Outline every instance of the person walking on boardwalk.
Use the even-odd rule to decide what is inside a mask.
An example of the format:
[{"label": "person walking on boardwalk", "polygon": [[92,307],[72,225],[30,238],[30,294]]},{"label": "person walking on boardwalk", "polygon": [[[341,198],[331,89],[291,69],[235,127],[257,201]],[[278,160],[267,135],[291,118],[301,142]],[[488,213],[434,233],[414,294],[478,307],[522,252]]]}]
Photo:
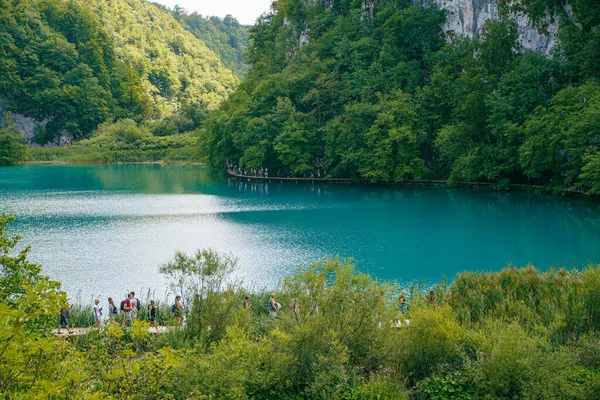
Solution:
[{"label": "person walking on boardwalk", "polygon": [[102,309],[99,305],[100,302],[99,299],[96,299],[94,304],[93,307],[93,312],[95,320],[95,327],[100,328],[101,328],[102,320]]},{"label": "person walking on boardwalk", "polygon": [[117,322],[115,322],[115,318],[118,313],[118,309],[113,300],[110,296],[108,299],[109,322],[112,326],[113,325]]},{"label": "person walking on boardwalk", "polygon": [[150,299],[150,303],[148,307],[148,319],[150,323],[150,325],[154,327],[155,328],[157,328],[156,319],[156,310],[155,301]]},{"label": "person walking on boardwalk", "polygon": [[135,293],[133,291],[130,293],[131,311],[131,319],[134,320],[137,318],[137,314],[141,307],[141,304],[139,300],[135,297]]},{"label": "person walking on boardwalk", "polygon": [[132,310],[132,302],[131,304],[132,293],[129,293],[129,294],[126,299],[122,301],[123,309],[122,307],[124,316],[123,321],[123,325],[130,324],[131,324],[132,318],[131,312]]},{"label": "person walking on boardwalk", "polygon": [[64,328],[66,327],[67,330],[70,335],[71,332],[67,318],[69,313],[69,308],[70,307],[66,306],[60,308],[60,318],[58,328],[58,334],[61,334],[61,327]]},{"label": "person walking on boardwalk", "polygon": [[180,327],[183,321],[184,317],[184,309],[181,303],[181,296],[176,296],[175,300],[175,304],[173,306],[173,311],[175,315],[176,319],[176,327]]}]

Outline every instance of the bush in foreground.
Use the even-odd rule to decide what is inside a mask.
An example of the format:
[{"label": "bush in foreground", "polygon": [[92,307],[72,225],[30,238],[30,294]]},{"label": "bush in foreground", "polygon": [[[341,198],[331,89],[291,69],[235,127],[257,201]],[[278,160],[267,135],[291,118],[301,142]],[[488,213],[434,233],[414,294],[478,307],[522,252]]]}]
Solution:
[{"label": "bush in foreground", "polygon": [[[579,271],[537,271],[533,268],[505,270],[488,274],[460,274],[451,286],[438,285],[435,301],[427,298],[424,291],[412,290],[408,313],[402,314],[398,300],[399,286],[373,280],[370,276],[357,272],[351,262],[333,259],[313,264],[284,279],[274,294],[282,306],[275,319],[268,314],[268,293],[252,293],[252,308],[242,309],[244,289],[229,279],[236,259],[206,249],[194,255],[177,254],[163,269],[189,301],[185,326],[157,335],[147,333],[148,322],[138,321],[133,327],[109,326],[102,332],[92,330],[88,335],[66,340],[55,337],[51,332],[59,306],[66,300],[58,285],[40,274],[40,267],[27,261],[27,250],[11,256],[19,238],[7,236],[6,226],[13,217],[0,217],[0,268],[1,274],[0,321],[7,329],[0,330],[0,394],[7,398],[258,399],[595,399],[600,391],[600,327],[596,314],[598,265]],[[576,312],[585,319],[582,323],[571,323],[565,312]],[[558,294],[563,297],[552,302],[546,300]],[[486,300],[484,309],[477,305]]]}]

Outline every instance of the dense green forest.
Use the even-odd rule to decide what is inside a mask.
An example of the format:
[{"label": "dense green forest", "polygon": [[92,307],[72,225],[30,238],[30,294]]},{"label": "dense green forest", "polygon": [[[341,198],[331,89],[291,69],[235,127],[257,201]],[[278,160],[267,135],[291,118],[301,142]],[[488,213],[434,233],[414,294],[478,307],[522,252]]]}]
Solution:
[{"label": "dense green forest", "polygon": [[197,103],[213,108],[219,105],[235,87],[240,82],[230,70],[224,67],[218,55],[209,49],[206,45],[184,29],[167,12],[144,0],[93,0],[84,2],[91,7],[102,23],[103,27],[115,43],[115,54],[127,64],[132,66],[141,78],[147,92],[152,98],[153,117],[163,117],[175,113],[184,108]]},{"label": "dense green forest", "polygon": [[[317,263],[283,279],[273,294],[281,306],[274,318],[269,313],[269,292],[249,293],[232,278],[237,260],[207,249],[192,255],[178,253],[160,269],[176,294],[182,294],[187,322],[162,334],[149,334],[144,302],[139,320],[131,328],[108,324],[103,331],[93,330],[82,336],[59,337],[53,332],[60,307],[67,306],[66,294],[60,291],[60,284],[41,274],[41,267],[27,260],[28,247],[14,253],[19,239],[7,233],[12,216],[0,215],[0,360],[0,396],[9,399],[59,398],[122,399],[334,399],[346,400],[457,399],[591,400],[600,398],[600,267],[592,265],[582,270],[552,270],[542,273],[533,268],[507,268],[498,273],[461,273],[450,286],[442,282],[429,290],[422,287],[409,288],[403,299],[397,284],[377,281],[356,271],[351,263],[334,259]],[[75,306],[68,318],[73,325],[92,321],[90,307]],[[176,322],[169,303],[159,303],[158,323],[172,325]],[[244,296],[250,294],[250,308],[244,308]]]},{"label": "dense green forest", "polygon": [[251,68],[237,91],[205,122],[200,142],[213,165],[221,166],[228,162],[251,168],[263,166],[289,176],[304,176],[318,169],[327,176],[400,181],[411,179],[446,179],[452,184],[468,181],[492,182],[504,187],[510,183],[541,185],[554,190],[577,190],[600,195],[600,28],[600,8],[595,0],[571,1],[568,8],[559,0],[499,1],[502,16],[523,12],[542,29],[549,22],[547,12],[559,26],[558,43],[548,56],[523,49],[518,39],[516,23],[508,19],[487,22],[481,34],[473,38],[445,36],[441,28],[446,14],[431,1],[393,0],[369,1],[345,0],[322,1],[282,0],[250,30],[251,44],[247,50]]},{"label": "dense green forest", "polygon": [[206,17],[196,12],[189,13],[183,8],[175,6],[172,10],[165,6],[154,2],[154,5],[171,13],[176,20],[180,23],[182,27],[204,42],[206,46],[219,55],[224,65],[235,72],[239,77],[243,77],[247,72],[249,67],[244,54],[246,49],[249,44],[248,27],[241,25],[233,16],[228,15],[222,19],[215,16]]},{"label": "dense green forest", "polygon": [[41,144],[54,141],[64,129],[77,140],[86,137],[103,122],[129,118],[139,122],[148,119],[159,119],[175,114],[179,115],[195,113],[198,108],[206,109],[216,107],[239,82],[237,77],[223,65],[219,57],[199,40],[180,26],[170,14],[145,1],[139,0],[84,1],[80,0],[0,0],[0,100],[5,102],[8,110],[40,121],[36,129],[35,141]]},{"label": "dense green forest", "polygon": [[101,23],[89,8],[75,1],[65,1],[25,0],[17,1],[1,0],[0,6],[0,97],[8,102],[8,110],[42,121],[47,119],[47,124],[37,132],[39,141],[44,142],[56,136],[65,128],[76,138],[85,136],[95,129],[98,124],[110,118],[143,118],[150,113],[147,96],[139,76],[134,69],[119,60],[115,54],[113,41],[102,28]]}]

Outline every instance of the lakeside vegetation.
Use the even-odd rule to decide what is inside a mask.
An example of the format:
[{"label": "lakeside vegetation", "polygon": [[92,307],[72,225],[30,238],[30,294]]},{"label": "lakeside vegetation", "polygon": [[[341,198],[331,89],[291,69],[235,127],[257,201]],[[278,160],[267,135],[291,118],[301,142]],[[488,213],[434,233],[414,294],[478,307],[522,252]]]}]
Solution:
[{"label": "lakeside vegetation", "polygon": [[15,165],[24,160],[28,157],[28,147],[26,144],[25,138],[20,132],[10,115],[5,115],[4,118],[7,126],[0,129],[0,166],[10,166]]},{"label": "lakeside vegetation", "polygon": [[197,136],[187,130],[196,128],[199,122],[180,116],[172,116],[159,121],[140,124],[131,119],[120,120],[114,123],[107,123],[100,125],[97,131],[88,139],[83,140],[61,147],[29,148],[29,161],[38,162],[65,162],[82,164],[89,163],[151,162],[197,163],[202,161],[197,144]]},{"label": "lakeside vegetation", "polygon": [[[237,91],[212,113],[201,129],[201,142],[212,165],[222,166],[228,161],[249,169],[264,167],[291,176],[306,176],[319,170],[329,177],[382,180],[443,179],[452,184],[464,181],[492,182],[504,187],[511,183],[546,186],[551,189],[576,189],[589,194],[600,194],[600,148],[598,114],[600,102],[598,34],[600,12],[595,2],[582,1],[570,2],[567,9],[554,0],[499,1],[500,21],[487,21],[481,33],[471,38],[454,36],[441,30],[447,15],[434,2],[405,0],[310,2],[299,0],[280,1],[250,29],[251,41],[248,52],[251,69]],[[559,24],[557,44],[548,56],[522,48],[515,23],[508,11],[528,15],[541,31],[548,31],[550,21]]]},{"label": "lakeside vegetation", "polygon": [[[100,124],[121,119],[133,119],[137,122],[160,119],[173,115],[184,115],[187,109],[195,107],[214,108],[240,83],[238,77],[222,63],[220,58],[199,39],[182,27],[169,12],[143,0],[116,0],[111,2],[90,0],[1,0],[0,6],[0,109],[31,118],[35,125],[33,141],[39,144],[59,143],[60,135],[67,134],[78,140],[88,137]],[[234,38],[245,33],[234,25],[238,22],[231,18],[227,24]]]},{"label": "lakeside vegetation", "polygon": [[[193,255],[177,254],[160,269],[171,282],[173,292],[183,296],[187,320],[182,328],[155,335],[147,332],[148,323],[139,321],[130,328],[107,326],[104,331],[93,330],[85,336],[60,338],[53,334],[59,308],[68,302],[58,283],[42,275],[40,266],[27,261],[28,248],[14,253],[19,238],[10,236],[7,229],[13,217],[0,216],[0,321],[7,329],[0,330],[0,394],[8,398],[246,399],[328,399],[595,399],[600,391],[600,267],[591,265],[581,270],[553,270],[542,272],[530,267],[520,269],[509,267],[497,273],[460,273],[451,284],[439,283],[430,295],[424,287],[409,288],[407,312],[402,315],[398,284],[379,281],[356,271],[352,263],[335,259],[315,263],[282,280],[273,293],[282,305],[275,319],[268,314],[268,293],[250,293],[251,309],[243,309],[243,297],[249,293],[229,275],[237,267],[235,258],[205,249]],[[294,301],[301,306],[296,313],[290,303]],[[159,316],[167,312],[163,303]]]},{"label": "lakeside vegetation", "polygon": [[[310,2],[299,0],[280,1],[250,29],[250,44],[246,29],[233,18],[210,18],[176,7],[171,9],[141,0],[105,2],[22,0],[14,4],[6,1],[5,14],[0,21],[6,40],[1,40],[0,95],[11,111],[48,122],[37,126],[34,139],[39,143],[53,142],[66,130],[78,140],[90,137],[100,124],[130,118],[143,125],[162,124],[162,136],[186,133],[168,140],[155,140],[132,147],[119,144],[96,146],[93,139],[69,150],[32,150],[30,159],[74,162],[169,161],[208,162],[218,168],[228,162],[250,169],[264,167],[287,176],[321,176],[379,181],[444,180],[451,186],[475,181],[504,188],[523,184],[556,193],[574,192],[600,195],[600,145],[597,113],[600,105],[598,30],[600,15],[596,6],[584,1],[571,5],[568,12],[553,0],[499,1],[499,21],[489,21],[474,38],[452,36],[441,28],[447,16],[434,2],[409,0]],[[547,56],[522,48],[512,13],[526,14],[540,30],[549,30],[548,22],[558,23],[557,44]],[[193,128],[172,122],[199,108],[207,114]],[[207,46],[219,54],[223,62],[245,77],[242,85]],[[196,131],[200,152],[182,144]],[[25,152],[15,153],[10,164],[25,159]],[[241,54],[246,51],[250,69]],[[548,10],[549,20],[539,10]]]}]

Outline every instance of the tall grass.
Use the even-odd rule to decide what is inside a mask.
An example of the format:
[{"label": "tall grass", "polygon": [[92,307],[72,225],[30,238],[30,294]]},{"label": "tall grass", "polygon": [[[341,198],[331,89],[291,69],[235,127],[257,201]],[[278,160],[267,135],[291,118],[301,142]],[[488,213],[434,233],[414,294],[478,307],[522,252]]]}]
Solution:
[{"label": "tall grass", "polygon": [[459,274],[451,287],[452,297],[451,304],[461,322],[480,323],[489,318],[511,321],[516,321],[527,330],[538,331],[549,329],[556,339],[563,341],[574,335],[578,336],[591,330],[600,330],[600,268],[591,266],[581,270],[551,269],[545,272],[540,272],[532,266],[524,268],[508,267],[497,273],[478,273],[468,272]]},{"label": "tall grass", "polygon": [[30,149],[30,154],[29,161],[40,162],[66,162],[80,164],[97,164],[112,163],[135,162],[195,162],[199,161],[196,148],[192,146],[177,148],[161,149],[157,150],[153,149],[120,149],[114,150],[102,149],[80,146],[72,146],[65,148],[34,148]]}]

